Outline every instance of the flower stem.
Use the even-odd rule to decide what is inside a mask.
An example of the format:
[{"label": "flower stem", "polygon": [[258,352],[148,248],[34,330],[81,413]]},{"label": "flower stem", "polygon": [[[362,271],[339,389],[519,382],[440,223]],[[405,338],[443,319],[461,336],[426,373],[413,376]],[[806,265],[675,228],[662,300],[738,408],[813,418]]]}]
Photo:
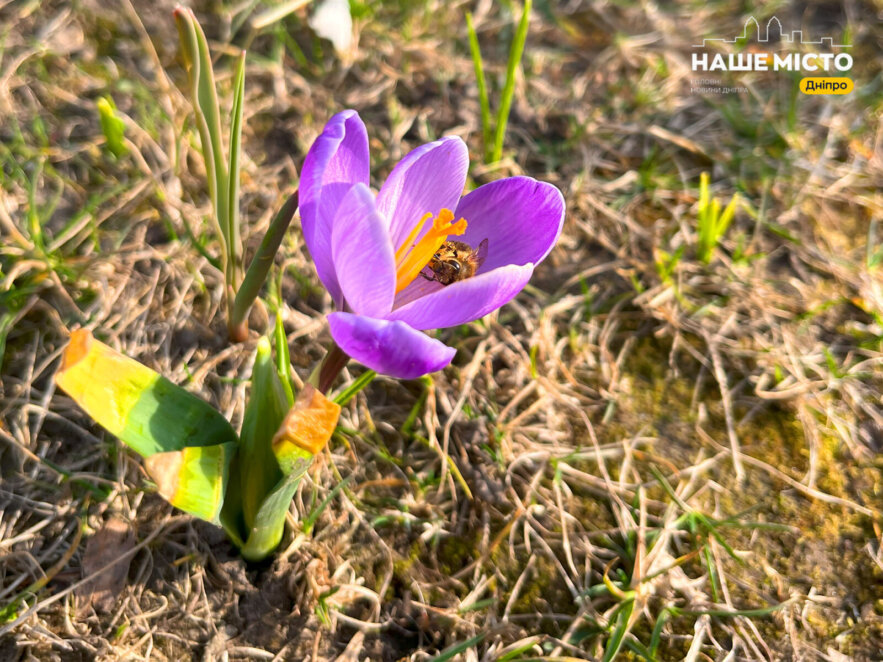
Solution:
[{"label": "flower stem", "polygon": [[308,381],[314,386],[325,396],[336,378],[351,358],[333,342],[325,357],[317,368],[313,372]]}]

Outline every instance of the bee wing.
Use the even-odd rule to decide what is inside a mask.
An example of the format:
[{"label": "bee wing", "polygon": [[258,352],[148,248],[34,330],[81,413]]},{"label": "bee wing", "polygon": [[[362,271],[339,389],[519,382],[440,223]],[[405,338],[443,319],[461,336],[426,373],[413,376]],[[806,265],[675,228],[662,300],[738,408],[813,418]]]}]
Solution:
[{"label": "bee wing", "polygon": [[476,257],[477,267],[481,267],[486,259],[488,252],[488,239],[484,238],[480,243],[476,252]]}]

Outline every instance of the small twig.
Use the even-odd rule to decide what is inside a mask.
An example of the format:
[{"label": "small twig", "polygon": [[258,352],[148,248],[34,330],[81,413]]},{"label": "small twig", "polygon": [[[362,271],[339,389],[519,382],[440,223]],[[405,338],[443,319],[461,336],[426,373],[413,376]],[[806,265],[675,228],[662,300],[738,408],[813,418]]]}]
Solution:
[{"label": "small twig", "polygon": [[733,460],[737,483],[742,484],[745,479],[745,471],[740,459],[741,455],[740,445],[735,426],[731,394],[728,385],[727,377],[723,367],[723,362],[720,352],[718,339],[735,318],[735,313],[724,324],[719,332],[713,337],[705,333],[705,339],[712,359],[713,373],[720,389],[724,411],[726,428]]}]

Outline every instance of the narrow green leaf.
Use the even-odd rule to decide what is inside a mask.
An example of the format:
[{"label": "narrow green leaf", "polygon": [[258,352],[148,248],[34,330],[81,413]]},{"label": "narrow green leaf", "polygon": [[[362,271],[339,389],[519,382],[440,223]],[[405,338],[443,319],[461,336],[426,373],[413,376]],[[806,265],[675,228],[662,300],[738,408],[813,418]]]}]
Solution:
[{"label": "narrow green leaf", "polygon": [[274,327],[274,336],[276,351],[275,353],[277,374],[284,389],[289,409],[294,403],[294,397],[291,384],[291,369],[289,349],[281,316],[277,310]]},{"label": "narrow green leaf", "polygon": [[223,245],[224,269],[226,274],[227,238],[228,225],[226,220],[227,188],[227,174],[221,139],[220,114],[211,61],[205,36],[191,9],[179,7],[173,12],[182,45],[182,50],[189,77],[191,99],[201,144],[206,171],[209,194],[215,214],[213,220]]},{"label": "narrow green leaf", "polygon": [[296,190],[286,201],[274,218],[267,230],[256,253],[250,263],[240,286],[236,294],[230,319],[231,326],[237,327],[245,321],[249,311],[265,282],[273,264],[276,253],[294,216],[298,206],[298,191]]},{"label": "narrow green leaf", "polygon": [[699,616],[706,615],[721,618],[743,617],[746,618],[756,618],[769,616],[787,605],[792,603],[794,600],[788,600],[780,604],[762,608],[737,610],[716,609],[704,610],[689,610],[674,608],[670,608],[675,615],[692,616]]},{"label": "narrow green leaf", "polygon": [[698,207],[700,222],[704,224],[705,218],[709,207],[710,187],[710,180],[708,172],[702,172],[700,175],[700,185]]},{"label": "narrow green leaf", "polygon": [[[196,99],[200,113],[204,119],[211,147],[211,153],[214,163],[217,195],[216,210],[221,228],[225,229],[229,228],[227,203],[228,172],[226,167],[221,129],[220,112],[211,57],[205,35],[192,10],[188,10],[190,14],[195,32],[199,65],[199,77],[197,81]],[[229,235],[225,235],[226,243],[233,241]]]},{"label": "narrow green leaf", "polygon": [[418,399],[414,404],[401,428],[402,435],[406,437],[410,436],[419,415],[428,397],[430,389],[433,383],[431,375],[423,375],[420,379],[423,389]]},{"label": "narrow green leaf", "polygon": [[251,528],[262,502],[283,476],[272,448],[272,441],[290,406],[283,385],[279,379],[272,357],[271,345],[267,338],[263,337],[259,340],[252,375],[249,400],[245,411],[240,438],[240,453],[238,462],[241,482],[240,488],[244,523],[246,530]]},{"label": "narrow green leaf", "polygon": [[478,38],[475,30],[471,12],[466,12],[466,20],[471,56],[473,61],[480,103],[482,134],[485,160],[490,161],[492,153],[492,138],[490,109],[487,85]]},{"label": "narrow green leaf", "polygon": [[352,477],[350,476],[336,484],[318,507],[313,510],[303,523],[303,529],[304,533],[309,533],[320,515],[324,510],[343,488],[350,482]]},{"label": "narrow green leaf", "polygon": [[502,157],[503,146],[509,115],[514,94],[516,73],[521,61],[528,31],[532,0],[525,0],[521,19],[510,47],[505,84],[502,92],[500,106],[498,110],[493,156],[492,162],[499,161]]},{"label": "narrow green leaf", "polygon": [[509,662],[519,657],[524,653],[534,648],[542,640],[540,636],[534,636],[530,637],[528,642],[496,658],[495,662]]},{"label": "narrow green leaf", "polygon": [[718,242],[725,235],[734,216],[737,206],[739,203],[739,197],[738,193],[733,195],[731,200],[721,215],[718,220],[717,228]]},{"label": "narrow green leaf", "polygon": [[700,513],[696,513],[702,523],[716,540],[725,550],[729,556],[741,565],[746,566],[746,563],[726,541],[723,537],[717,530],[717,522],[714,520]]},{"label": "narrow green leaf", "polygon": [[254,519],[254,524],[249,530],[246,543],[241,550],[244,558],[251,561],[261,560],[270,554],[278,545],[282,537],[286,514],[290,506],[291,500],[301,480],[312,462],[312,455],[305,452],[292,465],[292,471],[281,479],[263,501]]},{"label": "narrow green leaf", "polygon": [[720,581],[709,544],[705,544],[702,548],[702,557],[707,570],[709,574],[710,583],[712,591],[712,600],[717,603],[720,599]]},{"label": "narrow green leaf", "polygon": [[37,200],[37,193],[40,188],[39,184],[44,168],[45,160],[41,157],[37,162],[33,173],[28,182],[28,206],[27,213],[29,237],[34,246],[40,253],[44,253],[45,247],[44,236],[39,207]]},{"label": "narrow green leaf", "polygon": [[430,662],[447,662],[477,644],[483,641],[486,635],[484,634],[479,634],[467,640],[451,646],[445,649],[437,656],[431,659]]},{"label": "narrow green leaf", "polygon": [[227,284],[236,291],[240,284],[240,280],[242,264],[242,249],[240,229],[240,160],[243,107],[245,63],[246,54],[243,49],[238,60],[235,76],[231,126],[229,144],[228,192],[227,205],[227,228],[228,272]]},{"label": "narrow green leaf", "polygon": [[377,373],[369,369],[363,373],[351,384],[344,389],[337,395],[333,399],[334,402],[341,406],[345,405],[371,382],[376,377]]},{"label": "narrow green leaf", "polygon": [[624,639],[624,644],[628,649],[642,658],[647,662],[656,662],[655,657],[650,652],[634,635],[633,637]]},{"label": "narrow green leaf", "polygon": [[612,662],[617,656],[625,638],[630,629],[630,619],[635,606],[634,600],[630,600],[621,606],[617,613],[616,624],[606,646],[602,662]]},{"label": "narrow green leaf", "polygon": [[652,634],[649,648],[650,654],[654,657],[656,656],[661,640],[662,631],[665,624],[672,612],[667,608],[663,608],[657,618]]}]

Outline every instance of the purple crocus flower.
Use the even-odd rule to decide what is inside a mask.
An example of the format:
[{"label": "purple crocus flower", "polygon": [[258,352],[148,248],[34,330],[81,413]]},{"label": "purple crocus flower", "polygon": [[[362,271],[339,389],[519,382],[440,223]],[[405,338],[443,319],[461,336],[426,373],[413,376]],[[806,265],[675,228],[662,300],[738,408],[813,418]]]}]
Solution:
[{"label": "purple crocus flower", "polygon": [[[478,319],[507,303],[526,285],[535,267],[549,253],[561,232],[564,216],[564,198],[555,186],[526,177],[512,177],[488,183],[462,197],[468,166],[468,148],[459,137],[446,137],[415,149],[397,164],[376,196],[369,190],[369,154],[366,128],[356,111],[346,109],[331,118],[307,155],[301,174],[300,209],[304,238],[320,277],[338,309],[328,316],[331,335],[343,352],[375,371],[406,380],[441,369],[451,361],[456,351],[421,331],[453,326]],[[487,238],[487,256],[474,276],[442,286],[425,266],[449,235],[476,248]]]}]

